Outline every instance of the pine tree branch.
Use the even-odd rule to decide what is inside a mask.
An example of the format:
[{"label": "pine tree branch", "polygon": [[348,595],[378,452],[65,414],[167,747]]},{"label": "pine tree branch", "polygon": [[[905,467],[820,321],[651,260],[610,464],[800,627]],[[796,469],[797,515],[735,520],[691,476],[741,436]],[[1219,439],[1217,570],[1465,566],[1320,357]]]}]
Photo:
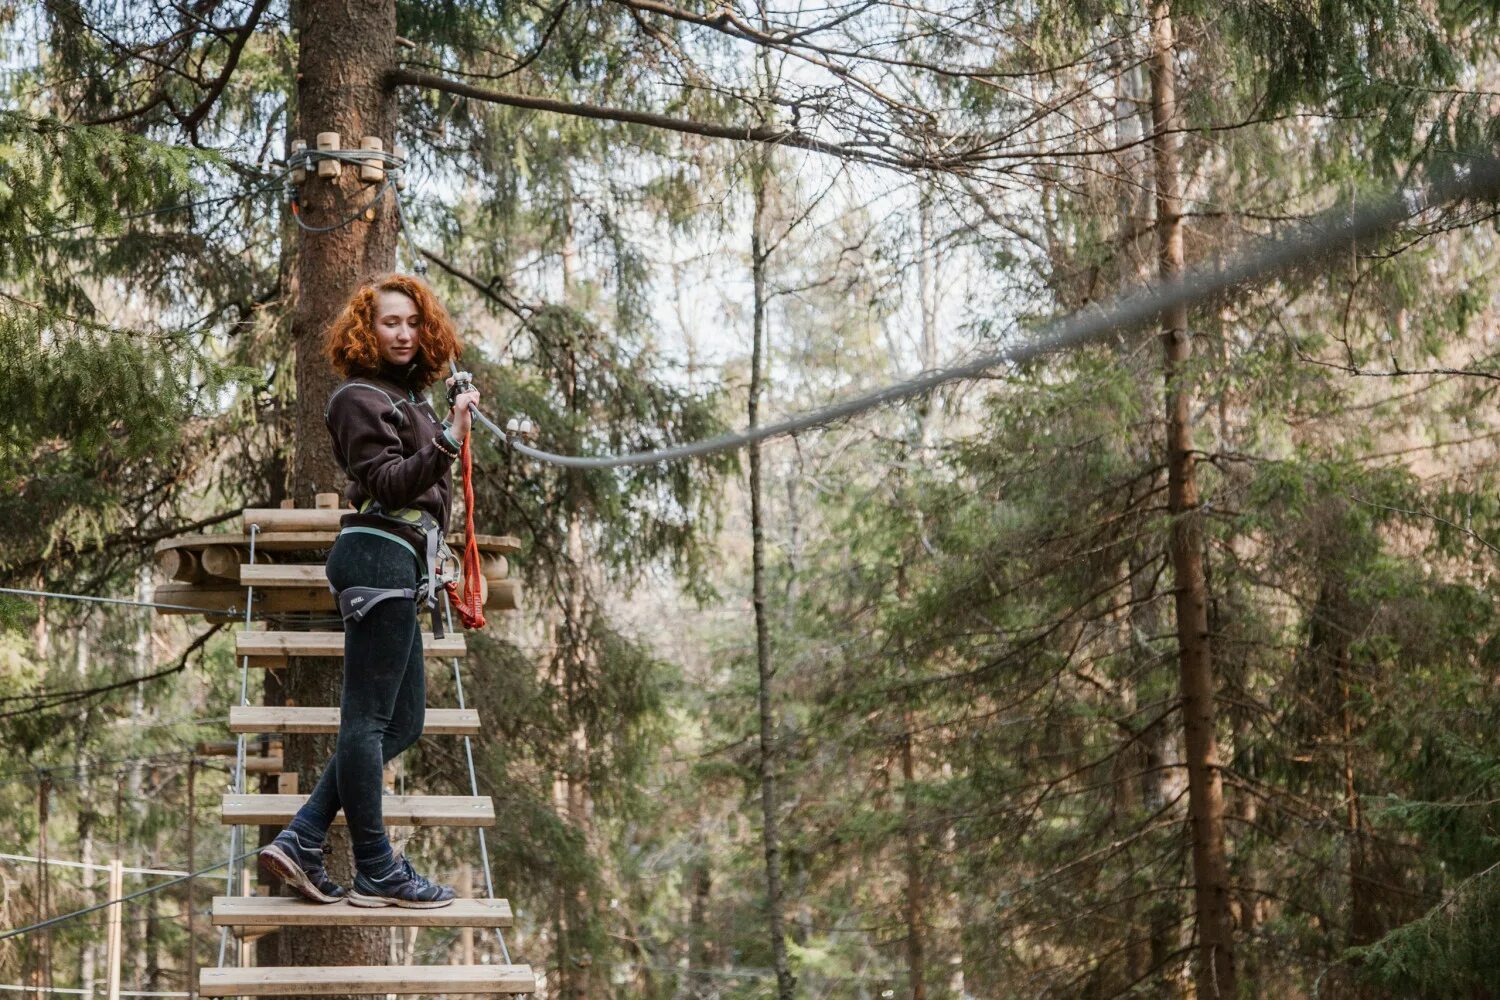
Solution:
[{"label": "pine tree branch", "polygon": [[807,150],[846,159],[902,169],[952,169],[966,162],[964,154],[942,158],[881,151],[882,143],[835,143],[819,139],[799,130],[765,125],[720,125],[651,112],[569,101],[488,89],[428,72],[403,67],[388,71],[384,80],[389,87],[408,86],[428,89],[501,105],[591,119],[638,125],[686,134],[745,142],[771,144]]},{"label": "pine tree branch", "polygon": [[219,76],[208,86],[208,92],[192,110],[178,120],[183,131],[196,142],[196,130],[215,104],[232,78],[244,49],[253,34],[271,0],[256,0],[244,23],[236,30]]},{"label": "pine tree branch", "polygon": [[498,276],[487,283],[482,281],[476,276],[460,268],[427,248],[418,246],[416,248],[422,255],[445,271],[467,284],[511,313],[524,323],[528,322],[529,312],[534,312],[536,308],[526,306],[499,286],[500,282]]},{"label": "pine tree branch", "polygon": [[0,713],[0,720],[39,711],[44,711],[175,674],[184,670],[189,657],[204,646],[216,634],[227,626],[221,623],[212,626],[193,640],[172,665],[154,672],[87,689],[30,693],[32,694],[5,696],[0,701],[30,701],[47,704],[32,704],[22,708]]},{"label": "pine tree branch", "polygon": [[26,577],[38,572],[50,561],[91,552],[100,552],[123,548],[133,548],[182,534],[197,531],[239,517],[242,511],[235,509],[192,522],[174,525],[144,533],[133,530],[108,536],[99,543],[82,548],[66,540],[62,540],[46,555],[21,564],[7,565],[0,561],[0,567],[9,577]]}]

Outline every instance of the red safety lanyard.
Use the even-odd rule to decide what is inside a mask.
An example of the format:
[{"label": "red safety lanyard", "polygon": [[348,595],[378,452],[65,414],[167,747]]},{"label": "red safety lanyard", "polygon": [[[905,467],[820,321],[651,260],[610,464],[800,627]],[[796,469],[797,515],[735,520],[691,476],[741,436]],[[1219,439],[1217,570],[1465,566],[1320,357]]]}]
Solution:
[{"label": "red safety lanyard", "polygon": [[472,459],[470,436],[466,435],[462,443],[460,456],[463,472],[463,488],[466,517],[464,550],[462,558],[463,594],[460,598],[457,581],[449,581],[444,585],[465,629],[483,628],[486,623],[483,613],[484,596],[483,591],[484,584],[474,525],[474,493],[472,481]]}]

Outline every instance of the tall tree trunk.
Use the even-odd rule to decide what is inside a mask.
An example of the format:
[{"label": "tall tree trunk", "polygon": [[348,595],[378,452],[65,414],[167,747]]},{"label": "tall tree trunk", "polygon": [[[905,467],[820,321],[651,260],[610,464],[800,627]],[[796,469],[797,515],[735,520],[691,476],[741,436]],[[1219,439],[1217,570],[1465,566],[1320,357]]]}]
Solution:
[{"label": "tall tree trunk", "polygon": [[[1237,997],[1222,783],[1218,757],[1211,648],[1208,629],[1206,585],[1201,548],[1201,527],[1188,387],[1183,384],[1191,347],[1186,306],[1178,306],[1165,316],[1162,337],[1165,357],[1167,448],[1171,526],[1169,545],[1174,577],[1183,723],[1189,785],[1189,826],[1193,862],[1198,948],[1197,985],[1200,999]],[[1170,0],[1155,0],[1151,6],[1151,48],[1150,68],[1156,215],[1161,276],[1173,278],[1184,270],[1183,231],[1177,137],[1168,130],[1177,128],[1174,57],[1175,41]]]},{"label": "tall tree trunk", "polygon": [[926,890],[918,829],[919,815],[913,795],[915,780],[915,764],[912,743],[912,731],[915,724],[914,718],[909,711],[905,716],[906,732],[901,743],[901,763],[903,780],[906,883],[906,946],[909,984],[912,1000],[927,1000],[925,968],[926,963],[925,906]]},{"label": "tall tree trunk", "polygon": [[691,895],[688,919],[688,966],[686,978],[687,987],[685,995],[693,1000],[704,1000],[714,994],[713,986],[704,974],[710,965],[713,944],[708,935],[707,921],[712,883],[711,860],[701,832],[696,839],[696,856],[689,873]]},{"label": "tall tree trunk", "polygon": [[[288,492],[301,505],[311,505],[315,493],[340,490],[344,480],[330,449],[323,418],[324,405],[338,378],[321,355],[325,330],[359,283],[394,268],[397,234],[389,193],[371,221],[364,218],[328,233],[301,233],[291,296],[297,396],[294,414],[292,474]],[[296,115],[289,139],[302,138],[314,149],[318,132],[339,132],[343,146],[357,148],[361,136],[376,136],[392,149],[396,119],[395,96],[381,85],[382,75],[395,64],[396,0],[294,0],[290,16],[298,37]],[[384,935],[379,928],[307,927],[294,934],[278,935],[277,960],[281,965],[384,964]],[[371,197],[372,190],[358,179],[359,170],[346,165],[337,178],[319,178],[312,171],[299,192],[304,215],[312,225],[331,224]],[[338,705],[342,663],[336,658],[299,659],[287,672],[286,701],[307,706]],[[333,748],[333,737],[287,735],[284,744],[288,769],[299,773],[301,789],[310,790]],[[335,827],[329,864],[331,876],[347,884],[351,873],[347,832]]]},{"label": "tall tree trunk", "polygon": [[[766,871],[768,919],[778,1000],[792,1000],[795,983],[790,971],[785,938],[781,876],[778,791],[777,787],[778,749],[773,701],[775,671],[772,664],[765,575],[763,490],[761,449],[758,442],[749,445],[749,482],[751,506],[753,601],[755,624],[759,714],[759,755],[763,819],[763,846]],[[753,321],[753,348],[747,411],[749,428],[757,427],[765,364],[766,276],[767,253],[764,244],[767,159],[762,161],[754,172],[754,210],[752,236]]]},{"label": "tall tree trunk", "polygon": [[[94,827],[96,820],[92,779],[89,755],[85,752],[79,756],[85,774],[77,816],[78,835],[80,846],[80,860],[86,866],[94,864]],[[92,996],[94,992],[97,966],[98,947],[95,936],[90,936],[81,947],[79,969],[79,983],[86,996]],[[85,867],[80,873],[85,894],[92,897],[97,891],[97,877],[93,869]]]}]

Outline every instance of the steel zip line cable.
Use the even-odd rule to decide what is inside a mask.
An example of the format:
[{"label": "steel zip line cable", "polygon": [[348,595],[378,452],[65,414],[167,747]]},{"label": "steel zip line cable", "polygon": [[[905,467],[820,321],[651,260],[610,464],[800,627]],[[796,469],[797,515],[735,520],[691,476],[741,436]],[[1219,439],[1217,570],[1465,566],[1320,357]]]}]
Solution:
[{"label": "steel zip line cable", "polygon": [[176,610],[214,614],[224,614],[237,613],[236,609],[219,609],[193,606],[90,595],[16,588],[0,587],[0,594],[61,599],[83,602]]},{"label": "steel zip line cable", "polygon": [[81,909],[49,918],[30,925],[10,930],[0,931],[0,941],[10,938],[29,934],[63,922],[139,898],[206,875],[230,864],[234,864],[259,854],[261,847],[194,872],[156,884],[126,895]]},{"label": "steel zip line cable", "polygon": [[1031,342],[979,356],[968,362],[927,372],[841,402],[749,430],[726,433],[716,437],[662,449],[609,456],[582,456],[559,454],[535,448],[507,433],[473,406],[475,421],[520,455],[567,468],[602,470],[689,459],[738,449],[748,444],[799,433],[932,391],[946,384],[974,378],[992,369],[1095,343],[1153,320],[1175,305],[1201,305],[1239,286],[1256,284],[1335,251],[1345,251],[1395,228],[1424,210],[1464,200],[1500,198],[1500,159],[1485,154],[1462,161],[1455,178],[1434,186],[1423,194],[1399,190],[1371,206],[1357,211],[1333,210],[1306,223],[1297,234],[1262,240],[1258,248],[1223,266],[1200,266],[1180,276],[1150,284],[1046,324]]}]

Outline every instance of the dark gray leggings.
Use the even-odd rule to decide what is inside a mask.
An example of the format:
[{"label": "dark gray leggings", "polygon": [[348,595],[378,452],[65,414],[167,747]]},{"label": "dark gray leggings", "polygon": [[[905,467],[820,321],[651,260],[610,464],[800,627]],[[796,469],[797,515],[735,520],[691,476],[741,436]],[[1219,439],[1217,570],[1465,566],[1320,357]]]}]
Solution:
[{"label": "dark gray leggings", "polygon": [[[379,875],[389,868],[393,855],[382,818],[383,765],[416,742],[422,733],[425,713],[424,660],[415,601],[395,598],[382,601],[360,621],[346,626],[340,724],[336,749],[310,796],[289,825],[304,844],[321,844],[340,807],[345,811],[357,867],[369,875]],[[334,587],[366,586],[415,588],[420,567],[410,550],[395,541],[377,535],[341,532],[327,560],[327,576]]]}]

